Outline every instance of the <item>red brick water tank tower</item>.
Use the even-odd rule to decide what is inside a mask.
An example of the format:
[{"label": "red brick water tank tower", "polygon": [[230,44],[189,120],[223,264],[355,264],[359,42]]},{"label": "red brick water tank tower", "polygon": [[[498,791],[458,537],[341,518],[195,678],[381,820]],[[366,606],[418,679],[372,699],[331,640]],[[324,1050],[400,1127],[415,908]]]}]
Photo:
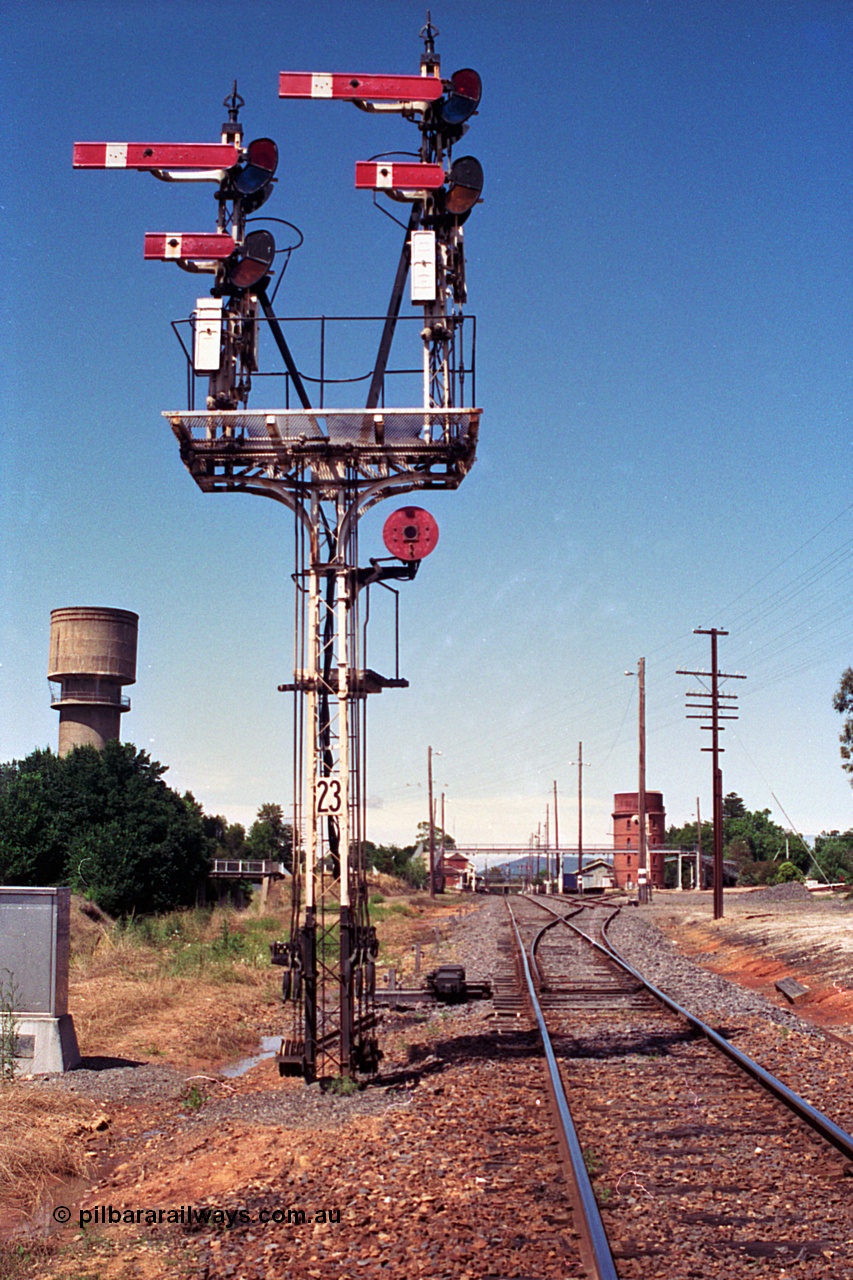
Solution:
[{"label": "red brick water tank tower", "polygon": [[48,680],[59,685],[52,692],[52,707],[60,712],[58,753],[61,757],[80,745],[93,745],[100,751],[108,740],[120,738],[120,715],[130,709],[130,700],[122,691],[123,686],[134,683],[136,678],[138,614],[122,609],[94,607],[71,607],[52,610],[51,618]]},{"label": "red brick water tank tower", "polygon": [[[638,885],[639,846],[638,792],[614,794],[613,829],[614,851],[614,872],[617,888],[634,888]],[[665,826],[665,811],[662,793],[646,790],[646,814],[647,850],[652,887],[664,888]]]}]

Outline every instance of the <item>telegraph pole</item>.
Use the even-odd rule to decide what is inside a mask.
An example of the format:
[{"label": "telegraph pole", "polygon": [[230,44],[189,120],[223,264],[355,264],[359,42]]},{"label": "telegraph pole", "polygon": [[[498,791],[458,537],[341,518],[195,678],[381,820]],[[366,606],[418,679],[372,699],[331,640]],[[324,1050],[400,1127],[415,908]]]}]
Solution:
[{"label": "telegraph pole", "polygon": [[639,883],[638,898],[641,903],[651,902],[652,891],[651,878],[649,873],[646,824],[646,716],[645,693],[645,657],[638,659],[639,705],[638,784],[639,862],[638,879]]},{"label": "telegraph pole", "polygon": [[697,795],[696,803],[697,807],[697,858],[695,887],[698,891],[702,889],[701,875],[702,855],[701,811],[700,806],[700,799]]},{"label": "telegraph pole", "polygon": [[584,765],[583,758],[582,742],[578,743],[578,758],[576,762],[570,762],[573,767],[578,766],[578,849],[577,882],[579,891],[583,891],[580,878],[583,870],[583,768],[590,766]]},{"label": "telegraph pole", "polygon": [[557,788],[557,783],[554,779],[553,786],[554,811],[555,875],[555,881],[557,885],[557,893],[562,892],[562,871],[559,838],[558,803]]},{"label": "telegraph pole", "polygon": [[[723,839],[722,772],[719,761],[723,749],[719,742],[719,735],[724,729],[720,721],[738,719],[735,706],[737,695],[720,692],[720,681],[728,679],[745,679],[744,674],[720,672],[718,664],[718,638],[730,634],[724,630],[716,628],[706,629],[696,628],[694,634],[708,635],[711,639],[711,671],[678,670],[676,674],[696,676],[699,680],[710,678],[712,688],[688,692],[687,697],[697,697],[701,701],[686,704],[699,712],[686,718],[710,720],[711,724],[702,724],[700,728],[712,732],[712,746],[700,748],[712,754],[713,845],[713,914],[715,920],[723,917]],[[736,713],[726,715],[726,711]]]},{"label": "telegraph pole", "polygon": [[582,742],[579,742],[578,759],[578,868],[577,872],[578,878],[578,884],[580,887],[580,878],[583,867],[583,765]]},{"label": "telegraph pole", "polygon": [[[645,658],[639,658],[637,670],[639,694],[638,731],[638,829],[638,899],[641,904],[651,902],[651,879],[649,874],[646,823],[646,719],[645,696]],[[626,676],[634,675],[634,671],[625,671]]]},{"label": "telegraph pole", "polygon": [[545,832],[545,881],[547,882],[550,877],[550,806],[546,803]]},{"label": "telegraph pole", "polygon": [[433,800],[433,777],[432,760],[433,750],[430,744],[428,748],[428,794],[429,816],[429,897],[435,898],[435,832]]},{"label": "telegraph pole", "polygon": [[445,858],[445,794],[443,790],[441,793],[441,829],[440,852],[440,865],[442,878],[445,874],[444,860]]}]

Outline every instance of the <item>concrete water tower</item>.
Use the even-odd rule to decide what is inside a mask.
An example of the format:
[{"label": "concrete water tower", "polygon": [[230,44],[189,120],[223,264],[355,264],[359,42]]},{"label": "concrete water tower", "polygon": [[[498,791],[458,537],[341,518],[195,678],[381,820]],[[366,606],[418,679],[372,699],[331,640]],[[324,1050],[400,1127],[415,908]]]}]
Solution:
[{"label": "concrete water tower", "polygon": [[138,627],[138,614],[122,609],[91,607],[70,607],[52,610],[51,615],[50,648],[48,679],[60,685],[52,691],[52,706],[60,715],[58,753],[63,756],[78,746],[91,745],[100,750],[108,740],[120,738],[120,715],[130,709],[130,698],[122,693],[122,686],[135,683]]}]

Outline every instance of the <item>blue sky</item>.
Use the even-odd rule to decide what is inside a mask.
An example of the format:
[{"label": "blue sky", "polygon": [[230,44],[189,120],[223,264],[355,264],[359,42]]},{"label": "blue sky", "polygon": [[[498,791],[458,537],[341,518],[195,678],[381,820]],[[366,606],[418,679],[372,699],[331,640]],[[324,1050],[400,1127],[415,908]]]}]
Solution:
[{"label": "blue sky", "polygon": [[[479,319],[478,399],[484,410],[479,461],[459,492],[423,499],[441,525],[440,546],[402,596],[402,662],[412,686],[370,704],[370,835],[407,842],[425,811],[427,744],[436,749],[436,786],[447,790],[448,827],[462,840],[527,842],[559,781],[562,842],[576,830],[577,742],[584,741],[585,839],[608,842],[613,793],[636,785],[636,660],[648,658],[648,786],[662,790],[673,822],[710,810],[710,763],[696,722],[685,720],[683,668],[708,666],[709,644],[693,627],[723,626],[722,666],[740,672],[741,718],[727,733],[723,785],[786,823],[773,793],[801,831],[853,827],[853,792],[840,768],[832,693],[852,657],[853,503],[850,485],[853,10],[840,0],[745,0],[737,5],[685,0],[569,0],[530,5],[451,0],[431,6],[444,72],[474,65],[484,78],[483,106],[462,146],[485,165],[484,201],[467,224],[469,308]],[[416,143],[414,127],[395,117],[367,117],[345,104],[278,101],[279,70],[417,72],[425,7],[405,0],[219,3],[33,2],[3,9],[6,134],[3,420],[0,759],[57,741],[45,677],[50,609],[69,604],[108,604],[140,613],[139,675],[123,734],[169,766],[169,781],[233,820],[249,821],[260,802],[289,799],[289,702],[274,691],[292,667],[291,525],[283,510],[247,497],[201,495],[183,468],[161,410],[184,406],[184,363],[168,322],[191,311],[199,283],[169,265],[142,262],[144,231],[215,229],[210,187],[169,188],[141,174],[73,172],[74,140],[216,141],[224,97],[237,77],[248,138],[269,133],[281,147],[280,180],[267,212],[300,225],[306,244],[292,259],[276,303],[283,315],[381,313],[391,287],[401,233],[352,185],[355,160]],[[362,521],[362,555],[379,554],[386,503]],[[370,625],[374,666],[388,667],[389,627],[381,615]]]}]

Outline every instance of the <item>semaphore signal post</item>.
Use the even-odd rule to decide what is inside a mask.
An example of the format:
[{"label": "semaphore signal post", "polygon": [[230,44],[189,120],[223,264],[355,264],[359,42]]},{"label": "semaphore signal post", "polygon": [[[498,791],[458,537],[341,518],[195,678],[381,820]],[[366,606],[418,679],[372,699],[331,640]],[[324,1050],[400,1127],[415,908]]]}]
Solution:
[{"label": "semaphore signal post", "polygon": [[[363,380],[326,377],[326,345],[335,317],[319,317],[319,378],[297,359],[274,306],[276,289],[302,233],[281,219],[256,214],[273,192],[279,149],[269,137],[244,144],[237,85],[224,102],[229,112],[219,142],[194,144],[77,143],[74,167],[147,171],[164,181],[213,182],[218,210],[216,229],[208,232],[156,232],[145,235],[144,258],[175,263],[188,272],[213,276],[209,295],[199,298],[190,321],[175,324],[188,364],[188,408],[164,413],[178,441],[182,460],[202,492],[238,492],[270,497],[292,511],[295,543],[295,647],[293,680],[279,687],[293,696],[293,891],[290,937],[273,946],[273,962],[281,966],[288,1019],[279,1056],[279,1071],[310,1080],[375,1072],[380,1055],[375,1033],[375,930],[370,926],[366,877],[366,707],[368,695],[408,684],[398,673],[383,677],[366,664],[370,589],[412,578],[439,538],[434,519],[418,506],[404,506],[385,521],[386,556],[359,563],[359,518],[372,506],[393,495],[457,488],[475,461],[480,417],[475,398],[474,318],[465,316],[464,224],[480,198],[484,175],[477,159],[451,156],[480,102],[480,77],[468,68],[443,79],[429,15],[418,74],[368,75],[281,72],[279,97],[340,100],[377,115],[396,113],[419,130],[417,158],[389,152],[355,164],[355,185],[407,213],[404,239],[385,316],[346,318],[341,323],[378,322],[379,340],[363,406],[329,407],[331,387],[357,388]],[[408,278],[422,353],[419,395],[400,406],[390,402],[395,369],[389,363]],[[261,333],[273,341],[284,367],[284,406],[249,408],[253,381],[268,375],[261,363]],[[294,242],[279,250],[267,222],[288,227]],[[196,383],[206,383],[205,408],[195,409]]]}]

